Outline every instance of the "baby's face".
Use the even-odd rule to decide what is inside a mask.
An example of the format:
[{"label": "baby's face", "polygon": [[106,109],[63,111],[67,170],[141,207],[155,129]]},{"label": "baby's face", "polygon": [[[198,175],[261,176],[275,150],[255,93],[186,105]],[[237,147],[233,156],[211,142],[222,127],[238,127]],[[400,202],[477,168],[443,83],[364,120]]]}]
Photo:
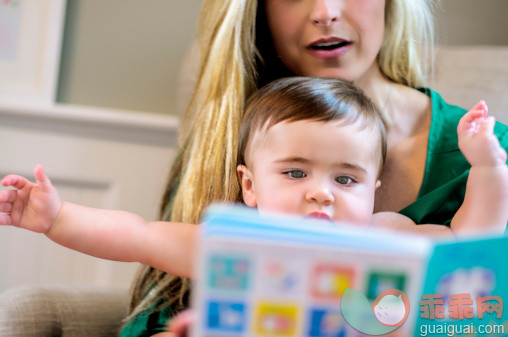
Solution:
[{"label": "baby's face", "polygon": [[362,128],[359,123],[344,125],[342,121],[320,122],[303,120],[295,122],[282,122],[271,127],[268,131],[255,134],[249,144],[246,155],[248,168],[244,166],[238,167],[245,204],[252,207],[257,206],[260,214],[271,212],[281,212],[305,216],[328,218],[332,220],[356,223],[369,223],[373,210],[375,189],[381,185],[377,178],[380,164],[379,155],[379,137],[374,128]]}]

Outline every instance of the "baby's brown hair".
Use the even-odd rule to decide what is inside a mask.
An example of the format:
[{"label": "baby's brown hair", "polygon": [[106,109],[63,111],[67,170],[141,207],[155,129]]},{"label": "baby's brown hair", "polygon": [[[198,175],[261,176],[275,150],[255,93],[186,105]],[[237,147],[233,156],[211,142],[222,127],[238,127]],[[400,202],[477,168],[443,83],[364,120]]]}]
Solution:
[{"label": "baby's brown hair", "polygon": [[240,128],[240,136],[238,150],[237,165],[246,165],[246,153],[250,141],[255,132],[266,130],[281,122],[292,122],[304,120],[309,120],[322,122],[337,121],[343,121],[346,125],[354,123],[360,119],[365,127],[374,127],[379,133],[379,176],[385,160],[387,148],[386,141],[386,129],[381,113],[377,107],[362,91],[350,82],[336,79],[305,77],[290,77],[280,79],[270,83],[254,93],[247,102]]}]

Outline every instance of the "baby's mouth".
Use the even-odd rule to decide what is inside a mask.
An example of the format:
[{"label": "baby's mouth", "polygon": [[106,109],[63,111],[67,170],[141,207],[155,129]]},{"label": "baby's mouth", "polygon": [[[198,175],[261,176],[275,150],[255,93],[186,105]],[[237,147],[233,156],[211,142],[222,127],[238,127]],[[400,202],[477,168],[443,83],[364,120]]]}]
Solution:
[{"label": "baby's mouth", "polygon": [[320,219],[325,220],[331,221],[331,219],[329,215],[323,212],[312,212],[308,214],[307,214],[306,218]]}]

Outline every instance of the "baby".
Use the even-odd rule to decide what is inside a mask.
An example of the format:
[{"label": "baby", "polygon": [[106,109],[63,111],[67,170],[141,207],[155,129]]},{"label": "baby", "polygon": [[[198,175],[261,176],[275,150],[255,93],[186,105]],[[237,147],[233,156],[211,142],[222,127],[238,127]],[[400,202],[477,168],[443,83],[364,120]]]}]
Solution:
[{"label": "baby", "polygon": [[[508,185],[508,169],[505,164],[506,155],[493,133],[493,119],[486,117],[486,105],[480,102],[461,119],[458,129],[461,150],[472,165],[480,170],[471,170],[464,203],[452,221],[451,228],[439,225],[415,225],[413,221],[397,213],[387,212],[373,214],[374,194],[381,183],[379,179],[386,153],[385,128],[380,114],[375,105],[354,85],[340,80],[295,77],[276,81],[258,91],[248,102],[240,132],[237,170],[244,202],[247,206],[256,207],[261,215],[273,212],[281,212],[356,224],[366,224],[431,235],[497,232],[504,233],[507,216],[507,200],[490,198]],[[58,194],[39,164],[35,169],[35,184],[20,176],[10,175],[3,178],[2,185],[17,189],[0,191],[0,212],[7,213],[0,216],[0,225],[11,225],[47,235],[50,239],[64,246],[100,258],[128,262],[137,261],[175,275],[190,277],[192,273],[198,226],[183,223],[149,222],[133,214],[125,212],[95,209],[60,201]]]},{"label": "baby", "polygon": [[[238,157],[238,172],[245,204],[251,207],[257,206],[260,214],[270,211],[284,212],[353,223],[366,224],[435,236],[451,234],[449,227],[427,224],[416,225],[411,219],[394,212],[383,212],[372,215],[375,190],[381,185],[379,179],[386,154],[385,128],[380,113],[371,101],[358,89],[348,82],[331,79],[303,78],[289,78],[276,81],[257,92],[248,102],[241,127]],[[493,133],[494,118],[485,118],[487,109],[484,102],[480,102],[461,119],[458,127],[459,145],[472,167],[464,203],[451,222],[451,229],[455,235],[494,232],[504,232],[508,216],[506,199],[495,197],[503,194],[498,191],[508,188],[508,169],[505,164],[506,154]]]}]

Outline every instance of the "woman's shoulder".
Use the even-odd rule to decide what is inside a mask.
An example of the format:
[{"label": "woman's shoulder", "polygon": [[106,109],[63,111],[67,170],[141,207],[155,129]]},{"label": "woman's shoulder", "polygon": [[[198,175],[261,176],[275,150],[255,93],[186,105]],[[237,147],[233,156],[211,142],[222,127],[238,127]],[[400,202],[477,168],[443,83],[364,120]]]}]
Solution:
[{"label": "woman's shoulder", "polygon": [[425,88],[424,91],[431,99],[432,103],[432,121],[435,127],[440,127],[446,129],[452,128],[456,128],[460,119],[467,111],[459,106],[447,103],[439,93],[429,88]]}]

